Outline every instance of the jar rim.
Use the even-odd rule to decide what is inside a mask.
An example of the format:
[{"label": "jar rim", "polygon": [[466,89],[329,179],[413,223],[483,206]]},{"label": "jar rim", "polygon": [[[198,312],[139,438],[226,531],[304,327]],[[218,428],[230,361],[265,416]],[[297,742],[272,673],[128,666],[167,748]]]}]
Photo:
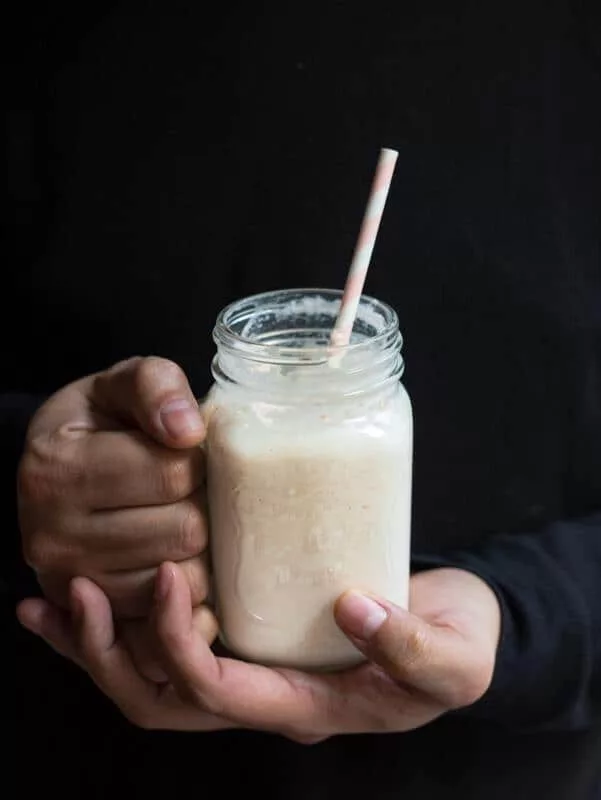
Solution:
[{"label": "jar rim", "polygon": [[217,345],[236,348],[238,352],[254,360],[287,361],[298,358],[302,353],[303,361],[311,357],[323,359],[326,353],[346,354],[350,353],[359,354],[372,348],[394,342],[399,349],[402,347],[402,337],[399,331],[399,322],[397,314],[390,305],[369,295],[361,294],[357,318],[362,318],[361,311],[372,321],[378,317],[380,329],[373,335],[367,336],[362,340],[343,345],[295,346],[284,346],[280,343],[261,341],[238,330],[241,322],[247,321],[262,308],[279,307],[286,313],[286,304],[291,305],[295,298],[322,298],[327,302],[338,301],[338,307],[343,294],[342,290],[311,287],[294,288],[268,291],[251,295],[234,301],[225,306],[218,315],[213,332],[213,337]]}]

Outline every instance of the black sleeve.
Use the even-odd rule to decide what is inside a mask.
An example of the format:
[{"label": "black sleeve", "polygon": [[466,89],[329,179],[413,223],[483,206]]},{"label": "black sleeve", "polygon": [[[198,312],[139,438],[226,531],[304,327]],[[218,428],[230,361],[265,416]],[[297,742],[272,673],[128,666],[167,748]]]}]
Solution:
[{"label": "black sleeve", "polygon": [[45,397],[14,393],[0,395],[0,501],[2,505],[2,537],[0,551],[0,594],[4,600],[9,599],[14,602],[29,594],[39,594],[33,574],[24,563],[21,554],[20,537],[18,527],[16,500],[16,473],[19,459],[21,455],[29,421]]},{"label": "black sleeve", "polygon": [[491,720],[514,728],[568,730],[585,729],[601,721],[601,512],[576,521],[558,521],[536,535],[496,535],[469,551],[457,551],[442,558],[432,557],[417,559],[416,568],[452,566],[469,570],[484,579],[496,593],[502,608],[502,632],[493,682],[484,698],[461,713]]},{"label": "black sleeve", "polygon": [[482,700],[459,713],[484,718],[516,729],[570,731],[589,728],[601,723],[601,329],[590,324],[570,343],[564,363],[566,383],[566,415],[561,503],[563,510],[560,518],[547,520],[537,531],[499,532],[465,549],[416,560],[416,569],[435,566],[453,566],[471,571],[488,583],[496,594],[502,608],[502,632],[493,684]]}]

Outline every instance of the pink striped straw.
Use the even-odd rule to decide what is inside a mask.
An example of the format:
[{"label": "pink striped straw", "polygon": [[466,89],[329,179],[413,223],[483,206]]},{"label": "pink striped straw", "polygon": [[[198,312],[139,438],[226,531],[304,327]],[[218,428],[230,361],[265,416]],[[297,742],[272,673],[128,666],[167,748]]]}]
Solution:
[{"label": "pink striped straw", "polygon": [[361,296],[390,186],[398,155],[397,151],[383,147],[380,154],[353,257],[350,265],[339,311],[329,342],[335,346],[343,346],[349,343]]}]

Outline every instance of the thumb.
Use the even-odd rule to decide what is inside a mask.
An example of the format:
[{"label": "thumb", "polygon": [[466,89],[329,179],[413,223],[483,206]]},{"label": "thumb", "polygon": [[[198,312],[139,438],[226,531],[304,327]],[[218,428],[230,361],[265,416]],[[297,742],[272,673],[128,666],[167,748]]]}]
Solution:
[{"label": "thumb", "polygon": [[199,444],[204,437],[205,429],[198,405],[184,372],[177,364],[166,359],[155,357],[136,357],[119,363],[107,370],[94,376],[90,391],[90,401],[95,408],[111,417],[127,424],[135,424],[157,442],[173,448],[189,448]]},{"label": "thumb", "polygon": [[370,660],[384,669],[388,675],[406,687],[416,689],[448,708],[458,708],[475,702],[485,691],[486,686],[480,686],[477,660],[470,651],[470,644],[455,630],[431,625],[417,616],[385,600],[350,590],[338,599],[334,612],[338,626]]}]

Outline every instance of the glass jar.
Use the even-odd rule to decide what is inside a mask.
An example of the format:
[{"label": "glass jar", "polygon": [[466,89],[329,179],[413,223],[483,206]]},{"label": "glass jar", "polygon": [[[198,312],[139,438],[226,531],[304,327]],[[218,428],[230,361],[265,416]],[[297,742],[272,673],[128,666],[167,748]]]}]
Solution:
[{"label": "glass jar", "polygon": [[408,601],[412,463],[412,414],[410,400],[400,381],[404,365],[401,355],[402,340],[395,311],[381,301],[362,296],[350,345],[333,348],[328,341],[342,297],[339,291],[309,289],[271,292],[236,301],[219,314],[213,334],[218,349],[213,362],[214,384],[206,400],[207,440],[207,477],[215,599],[225,647],[246,660],[312,670],[345,668],[361,661],[362,655],[335,625],[332,606],[341,593],[352,588],[378,594],[404,607]]}]

